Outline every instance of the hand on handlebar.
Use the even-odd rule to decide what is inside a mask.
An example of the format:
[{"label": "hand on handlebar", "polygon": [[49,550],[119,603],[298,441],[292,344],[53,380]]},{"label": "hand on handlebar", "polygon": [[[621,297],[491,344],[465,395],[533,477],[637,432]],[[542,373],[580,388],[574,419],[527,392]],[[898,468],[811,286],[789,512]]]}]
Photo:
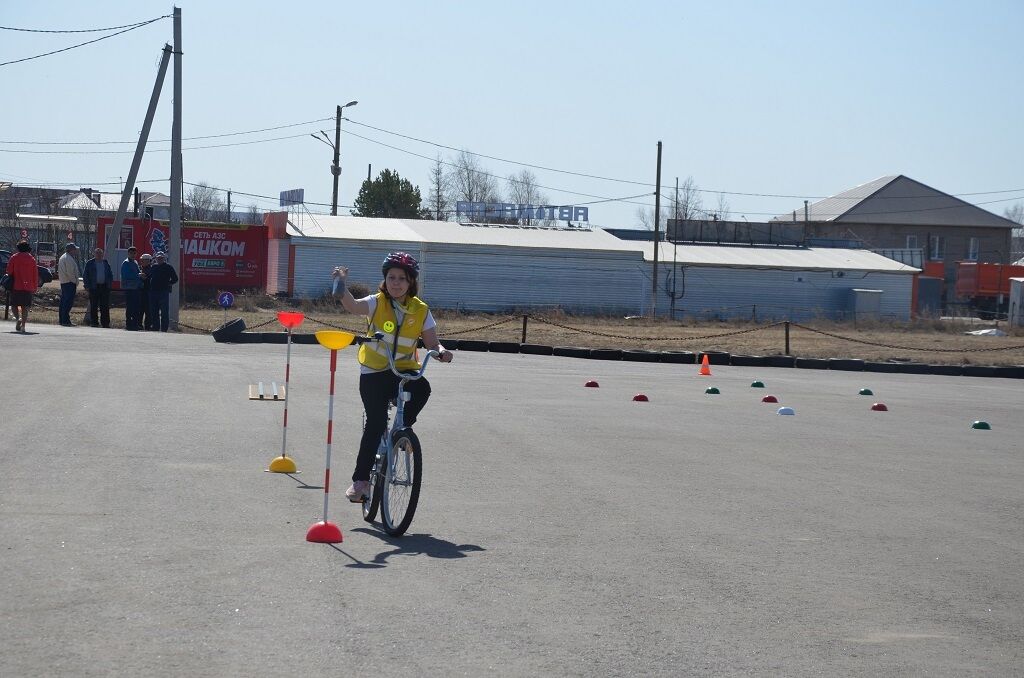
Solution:
[{"label": "hand on handlebar", "polygon": [[454,355],[451,351],[443,350],[438,353],[438,358],[437,358],[440,362],[449,363],[453,360]]}]

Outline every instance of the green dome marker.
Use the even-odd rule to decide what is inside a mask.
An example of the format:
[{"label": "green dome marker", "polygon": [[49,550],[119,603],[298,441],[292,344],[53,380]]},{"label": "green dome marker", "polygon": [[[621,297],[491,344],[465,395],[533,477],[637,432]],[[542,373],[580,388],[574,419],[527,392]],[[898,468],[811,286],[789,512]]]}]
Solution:
[{"label": "green dome marker", "polygon": [[863,395],[870,396],[874,395],[873,391],[871,389],[867,388],[863,388],[859,390],[859,395]]},{"label": "green dome marker", "polygon": [[972,429],[987,430],[991,430],[991,427],[989,423],[984,421],[975,421],[972,425]]},{"label": "green dome marker", "polygon": [[716,387],[712,386],[713,387],[709,387],[705,390],[705,394],[720,394],[720,390]]},{"label": "green dome marker", "polygon": [[754,388],[765,388],[765,386],[763,382],[758,380],[751,383],[751,387]]}]

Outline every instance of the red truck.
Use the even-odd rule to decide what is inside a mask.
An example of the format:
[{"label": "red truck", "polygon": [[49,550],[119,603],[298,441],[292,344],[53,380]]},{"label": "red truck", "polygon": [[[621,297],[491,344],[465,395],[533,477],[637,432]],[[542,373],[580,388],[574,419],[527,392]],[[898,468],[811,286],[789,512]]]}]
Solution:
[{"label": "red truck", "polygon": [[971,308],[976,310],[980,318],[990,320],[1005,316],[1008,310],[1010,287],[1010,278],[1024,277],[1024,266],[1004,264],[982,263],[970,261],[958,262],[955,291],[957,298],[970,304]]}]

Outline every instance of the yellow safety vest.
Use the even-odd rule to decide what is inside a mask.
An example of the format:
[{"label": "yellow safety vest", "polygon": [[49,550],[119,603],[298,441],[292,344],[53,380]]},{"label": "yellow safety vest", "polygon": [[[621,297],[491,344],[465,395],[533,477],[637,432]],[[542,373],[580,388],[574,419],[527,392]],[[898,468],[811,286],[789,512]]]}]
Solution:
[{"label": "yellow safety vest", "polygon": [[359,362],[370,369],[383,370],[388,368],[388,351],[394,350],[396,368],[403,371],[420,370],[416,350],[418,340],[422,332],[428,311],[428,306],[417,297],[408,298],[404,307],[404,315],[401,327],[397,326],[398,321],[390,299],[381,291],[376,296],[376,308],[369,322],[367,336],[371,336],[380,331],[384,336],[382,340],[361,344],[358,353]]}]

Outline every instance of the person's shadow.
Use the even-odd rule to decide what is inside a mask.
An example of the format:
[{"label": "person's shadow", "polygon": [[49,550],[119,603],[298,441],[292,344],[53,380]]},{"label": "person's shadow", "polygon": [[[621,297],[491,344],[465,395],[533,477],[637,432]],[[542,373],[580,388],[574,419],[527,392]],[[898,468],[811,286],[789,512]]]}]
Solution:
[{"label": "person's shadow", "polygon": [[385,567],[389,558],[396,556],[410,556],[423,555],[435,558],[454,559],[467,557],[469,553],[485,551],[483,547],[471,544],[457,544],[433,536],[429,534],[409,534],[399,537],[391,537],[382,531],[370,528],[360,527],[350,531],[366,534],[377,538],[393,548],[380,552],[369,562],[356,561],[345,566],[347,567],[371,569]]}]

